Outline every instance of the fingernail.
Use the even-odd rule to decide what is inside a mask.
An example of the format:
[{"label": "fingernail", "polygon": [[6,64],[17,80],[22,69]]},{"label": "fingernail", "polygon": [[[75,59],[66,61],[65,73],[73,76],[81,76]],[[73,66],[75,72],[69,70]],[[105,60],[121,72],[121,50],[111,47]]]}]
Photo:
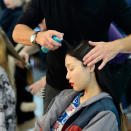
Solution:
[{"label": "fingernail", "polygon": [[83,64],[86,65],[85,61]]},{"label": "fingernail", "polygon": [[101,70],[100,66],[99,68],[98,66],[98,70]]}]

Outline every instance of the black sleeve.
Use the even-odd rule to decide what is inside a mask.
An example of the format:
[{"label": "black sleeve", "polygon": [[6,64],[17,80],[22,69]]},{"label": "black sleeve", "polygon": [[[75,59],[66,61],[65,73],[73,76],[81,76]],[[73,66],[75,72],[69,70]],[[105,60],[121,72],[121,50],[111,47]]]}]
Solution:
[{"label": "black sleeve", "polygon": [[118,24],[119,27],[120,25],[120,29],[121,28],[126,32],[124,33],[130,34],[131,32],[131,8],[127,3],[125,0],[109,0],[110,4],[109,2],[109,8],[111,15],[113,21]]},{"label": "black sleeve", "polygon": [[38,24],[42,22],[42,19],[44,19],[44,15],[43,11],[41,7],[41,4],[45,3],[43,1],[45,0],[31,0],[31,1],[28,7],[25,11],[20,17],[18,20],[17,24],[24,24],[32,28],[35,28]]}]

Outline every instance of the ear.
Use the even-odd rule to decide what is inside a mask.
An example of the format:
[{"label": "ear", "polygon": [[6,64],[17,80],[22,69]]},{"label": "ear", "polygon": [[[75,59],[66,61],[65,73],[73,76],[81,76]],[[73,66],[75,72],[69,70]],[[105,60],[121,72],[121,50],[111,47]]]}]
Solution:
[{"label": "ear", "polygon": [[95,68],[95,65],[90,66],[88,67],[90,72],[93,72]]}]

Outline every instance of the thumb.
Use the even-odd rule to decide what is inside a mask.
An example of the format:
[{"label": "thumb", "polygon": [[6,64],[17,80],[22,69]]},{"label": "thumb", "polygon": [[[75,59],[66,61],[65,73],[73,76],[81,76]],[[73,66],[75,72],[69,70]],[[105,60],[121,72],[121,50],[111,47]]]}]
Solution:
[{"label": "thumb", "polygon": [[96,46],[96,42],[88,41],[89,45],[94,46]]}]

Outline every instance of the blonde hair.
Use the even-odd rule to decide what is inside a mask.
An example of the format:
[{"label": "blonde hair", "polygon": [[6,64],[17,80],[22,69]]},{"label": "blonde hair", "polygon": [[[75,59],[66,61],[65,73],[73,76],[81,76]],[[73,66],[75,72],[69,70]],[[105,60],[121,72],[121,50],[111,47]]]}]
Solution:
[{"label": "blonde hair", "polygon": [[0,65],[4,68],[7,73],[9,73],[8,66],[8,62],[7,51],[5,41],[2,36],[0,32]]},{"label": "blonde hair", "polygon": [[8,58],[7,47],[6,42],[2,34],[2,31],[0,27],[0,66],[4,69],[7,74],[9,81],[12,87],[14,88],[14,83],[12,78],[11,80],[11,77],[8,65]]}]

